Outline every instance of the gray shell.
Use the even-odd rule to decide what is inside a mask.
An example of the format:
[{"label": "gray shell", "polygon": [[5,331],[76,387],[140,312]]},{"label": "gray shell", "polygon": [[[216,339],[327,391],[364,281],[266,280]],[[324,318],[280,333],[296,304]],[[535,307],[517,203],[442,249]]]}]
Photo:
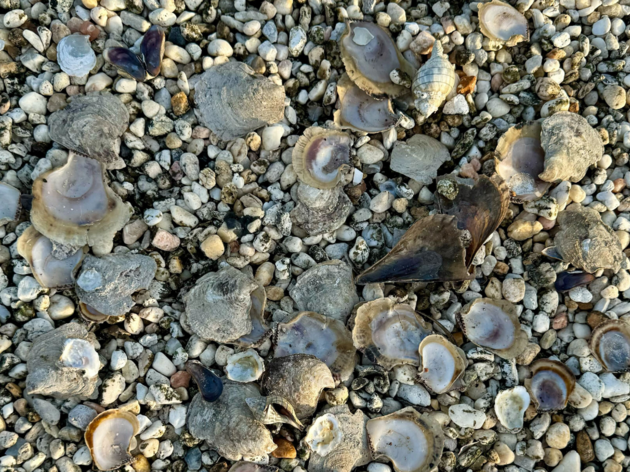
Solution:
[{"label": "gray shell", "polygon": [[416,98],[415,104],[417,109],[426,117],[428,117],[437,111],[451,91],[455,85],[456,77],[454,66],[443,52],[441,41],[435,41],[431,57],[418,71],[414,79],[412,86],[413,93]]},{"label": "gray shell", "polygon": [[69,149],[99,161],[108,169],[119,169],[125,167],[125,163],[119,156],[120,144],[120,138],[127,128],[129,120],[129,114],[126,108],[120,100],[111,93],[83,95],[74,98],[67,107],[52,114],[48,119],[49,133],[52,140]]},{"label": "gray shell", "polygon": [[390,166],[392,170],[415,180],[424,185],[430,185],[437,176],[437,172],[441,165],[450,160],[450,153],[446,146],[439,141],[427,135],[416,134],[405,142],[397,141],[391,153],[391,159]]},{"label": "gray shell", "polygon": [[245,136],[250,132],[267,125],[277,123],[283,119],[284,111],[285,92],[284,87],[276,84],[264,76],[258,75],[246,64],[239,62],[230,62],[210,68],[202,75],[195,89],[196,114],[201,124],[213,131],[221,139],[226,141]]},{"label": "gray shell", "polygon": [[64,344],[67,339],[82,339],[91,343],[97,349],[101,348],[93,333],[89,333],[83,325],[76,323],[67,323],[36,338],[27,356],[27,365],[28,375],[26,379],[26,393],[32,395],[37,394],[50,396],[61,399],[76,397],[85,398],[91,396],[100,377],[86,378],[82,369],[64,366],[59,361],[64,348]]},{"label": "gray shell", "polygon": [[313,236],[333,231],[339,228],[345,222],[353,207],[352,203],[341,187],[337,187],[330,189],[317,189],[301,182],[297,188],[297,205],[291,212],[291,218],[294,223],[306,231],[309,235]]}]

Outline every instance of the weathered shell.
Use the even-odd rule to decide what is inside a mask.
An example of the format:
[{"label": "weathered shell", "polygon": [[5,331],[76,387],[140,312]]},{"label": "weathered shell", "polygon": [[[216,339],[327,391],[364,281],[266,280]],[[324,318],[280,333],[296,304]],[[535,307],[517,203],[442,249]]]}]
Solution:
[{"label": "weathered shell", "polygon": [[247,334],[241,337],[234,342],[237,346],[252,347],[258,347],[267,339],[271,332],[265,321],[264,316],[266,301],[266,291],[260,284],[251,294],[251,299],[252,305],[250,311],[250,316],[252,323],[252,330]]},{"label": "weathered shell", "polygon": [[422,363],[419,376],[420,381],[432,391],[436,394],[441,394],[454,389],[457,382],[464,373],[467,365],[466,356],[462,350],[440,335],[434,334],[424,337],[419,346],[419,353]]},{"label": "weathered shell", "polygon": [[438,424],[432,419],[426,415],[422,415],[411,406],[390,414],[369,420],[366,426],[368,438],[374,459],[385,458],[390,460],[396,472],[428,472],[437,466],[441,456],[444,444],[444,437]]},{"label": "weathered shell", "polygon": [[21,209],[20,198],[20,191],[8,184],[0,182],[0,201],[2,201],[2,205],[0,205],[0,226],[4,225],[9,222],[14,221],[18,218]]},{"label": "weathered shell", "polygon": [[123,467],[133,461],[133,457],[130,453],[132,438],[140,431],[140,425],[135,415],[128,411],[117,409],[113,409],[102,412],[92,420],[85,431],[84,438],[97,468],[103,471],[118,469]]},{"label": "weathered shell", "polygon": [[266,125],[277,123],[283,119],[284,111],[285,92],[284,87],[276,84],[264,76],[258,75],[246,64],[239,62],[230,62],[212,67],[203,73],[195,88],[195,112],[201,124],[212,130],[221,139],[226,141],[245,136],[248,133]]},{"label": "weathered shell", "polygon": [[480,29],[483,34],[491,40],[505,42],[507,46],[512,47],[520,42],[529,40],[529,33],[528,22],[524,15],[510,5],[499,0],[494,0],[488,3],[479,4],[478,16]]},{"label": "weathered shell", "polygon": [[185,366],[186,370],[195,382],[204,401],[211,403],[219,399],[223,391],[223,384],[220,378],[198,361],[188,361]]},{"label": "weathered shell", "polygon": [[294,287],[288,291],[295,302],[298,310],[303,311],[313,311],[345,323],[353,308],[359,301],[351,269],[347,264],[339,260],[334,260],[319,264],[307,270],[299,276]]},{"label": "weathered shell", "polygon": [[305,230],[309,235],[313,236],[334,231],[343,225],[352,210],[353,206],[349,198],[344,191],[342,187],[336,187],[328,189],[319,189],[308,185],[304,183],[299,183],[297,187],[296,197],[297,203],[296,207],[291,211],[291,218],[293,223]]},{"label": "weathered shell", "polygon": [[165,35],[163,30],[157,25],[153,25],[145,34],[140,45],[141,55],[144,65],[148,74],[154,77],[159,74],[165,49]]},{"label": "weathered shell", "polygon": [[326,413],[315,419],[308,429],[304,440],[311,450],[315,453],[324,457],[337,448],[342,443],[344,435],[338,420],[334,414]]},{"label": "weathered shell", "polygon": [[443,48],[440,41],[435,41],[432,51],[431,57],[418,71],[414,79],[412,87],[413,93],[416,98],[415,103],[417,109],[426,117],[428,117],[437,111],[443,103],[455,85],[455,75],[454,65],[449,62],[448,58],[443,52]]},{"label": "weathered shell", "polygon": [[407,142],[397,141],[391,153],[390,169],[414,180],[424,185],[431,185],[437,176],[438,170],[442,164],[451,160],[449,151],[443,143],[429,136],[420,134],[414,134]]},{"label": "weathered shell", "polygon": [[529,406],[530,402],[530,396],[525,387],[521,386],[517,386],[513,388],[501,391],[496,395],[494,408],[497,418],[504,427],[509,430],[515,430],[523,427],[524,417],[525,412]]},{"label": "weathered shell", "polygon": [[288,356],[274,359],[269,363],[267,371],[263,377],[262,386],[266,396],[281,396],[293,405],[297,418],[302,419],[312,416],[316,409],[323,388],[334,388],[335,384],[331,372],[325,364],[314,356],[303,354],[295,354]]},{"label": "weathered shell", "polygon": [[596,327],[591,334],[590,345],[591,351],[595,357],[606,370],[610,372],[625,372],[630,370],[630,325],[626,320],[619,319],[605,321]]},{"label": "weathered shell", "polygon": [[94,308],[88,305],[83,302],[79,301],[79,313],[82,318],[87,321],[93,323],[101,323],[112,319],[111,317],[100,312]]},{"label": "weathered shell", "polygon": [[204,400],[201,394],[197,394],[193,399],[189,407],[187,417],[187,426],[189,431],[195,438],[207,441],[209,447],[218,451],[220,455],[230,460],[240,460],[244,457],[253,457],[266,455],[277,448],[269,431],[263,424],[256,420],[247,404],[246,400],[250,398],[257,398],[261,396],[256,385],[226,381],[223,388],[223,392],[217,401],[211,403]]},{"label": "weathered shell", "polygon": [[303,135],[299,138],[292,152],[292,162],[294,170],[301,181],[312,187],[320,189],[329,189],[337,186],[343,176],[344,169],[349,167],[350,161],[351,138],[347,133],[316,127],[310,127],[305,130]]},{"label": "weathered shell", "polygon": [[388,298],[382,298],[364,304],[358,308],[352,333],[354,345],[359,350],[372,362],[376,363],[389,370],[397,365],[403,364],[420,365],[420,357],[418,348],[422,340],[431,333],[431,328],[409,305],[399,304]]},{"label": "weathered shell", "polygon": [[255,350],[251,349],[232,354],[227,359],[227,364],[225,369],[228,379],[238,382],[242,382],[244,383],[256,381],[264,372],[264,361]]},{"label": "weathered shell", "polygon": [[144,65],[138,56],[132,51],[123,47],[113,47],[105,50],[103,56],[106,61],[115,66],[120,75],[141,82],[147,79],[147,72]]},{"label": "weathered shell", "polygon": [[34,277],[42,287],[49,288],[68,288],[74,286],[74,276],[80,265],[88,247],[80,248],[64,259],[58,259],[54,256],[52,243],[49,239],[42,235],[32,226],[29,226],[18,239],[17,244],[18,253],[28,262]]},{"label": "weathered shell", "polygon": [[463,308],[456,316],[464,334],[471,342],[488,350],[505,359],[513,359],[522,353],[527,345],[528,341],[527,333],[521,329],[515,306],[506,300],[495,300],[488,298],[478,298]]},{"label": "weathered shell", "polygon": [[286,423],[300,430],[304,427],[297,417],[294,409],[290,402],[279,396],[269,396],[265,397],[248,398],[246,401],[255,419],[263,424],[281,424]]},{"label": "weathered shell", "polygon": [[585,175],[588,167],[597,163],[603,157],[603,145],[599,133],[589,124],[585,118],[578,114],[570,112],[558,112],[547,118],[542,123],[541,144],[545,152],[544,170],[538,177],[547,182],[554,182],[560,180],[568,180],[572,182],[579,182]]},{"label": "weathered shell", "polygon": [[89,36],[84,35],[78,34],[68,35],[61,39],[57,45],[57,61],[61,69],[67,74],[72,77],[86,77],[96,64],[96,55],[94,51],[91,47]]},{"label": "weathered shell", "polygon": [[405,74],[411,79],[415,74],[415,69],[402,55],[387,30],[375,23],[359,21],[346,23],[345,31],[339,40],[340,49],[346,72],[352,81],[360,88],[372,96],[388,96],[394,98],[406,93],[408,89],[401,85],[394,84],[390,78],[390,72],[397,70]]},{"label": "weathered shell", "polygon": [[228,472],[281,472],[281,469],[273,466],[266,465],[262,465],[250,462],[244,462],[240,461],[242,462],[237,462],[230,468]]},{"label": "weathered shell", "polygon": [[531,378],[525,380],[525,386],[528,390],[539,411],[557,411],[565,408],[572,393],[575,387],[576,381],[574,374],[564,363],[548,359],[539,359],[530,365]]},{"label": "weathered shell", "polygon": [[48,119],[49,132],[51,139],[66,148],[99,161],[108,169],[119,169],[125,167],[125,163],[119,156],[121,137],[128,127],[129,113],[119,98],[109,93],[82,95],[74,97],[68,106],[52,114]]}]

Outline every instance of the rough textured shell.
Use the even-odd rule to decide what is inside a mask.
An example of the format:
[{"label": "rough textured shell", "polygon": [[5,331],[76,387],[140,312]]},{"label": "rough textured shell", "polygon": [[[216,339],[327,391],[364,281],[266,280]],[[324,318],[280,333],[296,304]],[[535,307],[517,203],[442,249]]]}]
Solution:
[{"label": "rough textured shell", "polygon": [[251,294],[251,300],[252,304],[250,312],[250,316],[252,323],[252,327],[251,331],[234,342],[237,346],[252,347],[259,347],[269,336],[271,332],[265,321],[264,316],[265,308],[267,299],[266,296],[266,291],[260,284]]},{"label": "rough textured shell", "polygon": [[416,75],[412,85],[412,89],[416,99],[415,103],[418,110],[426,117],[428,117],[437,111],[451,91],[455,85],[456,77],[454,65],[450,63],[447,56],[443,53],[443,49],[440,41],[436,41],[434,44],[431,57],[419,70]]},{"label": "rough textured shell", "polygon": [[594,329],[591,335],[590,346],[591,351],[595,357],[606,370],[610,372],[625,372],[630,371],[630,325],[627,321],[619,319],[620,320],[609,320],[602,323]]},{"label": "rough textured shell", "polygon": [[79,34],[72,34],[61,39],[57,45],[57,61],[61,69],[67,74],[72,77],[86,77],[96,64],[96,55],[93,50],[88,36]]},{"label": "rough textured shell", "polygon": [[456,383],[464,373],[467,365],[466,357],[463,351],[459,348],[440,335],[433,334],[424,338],[420,344],[418,349],[422,364],[419,376],[420,381],[432,391],[436,394],[441,394],[456,388]]},{"label": "rough textured shell", "polygon": [[341,186],[328,189],[319,189],[310,186],[304,183],[299,183],[297,190],[297,205],[291,212],[291,218],[293,223],[305,230],[309,235],[313,236],[334,231],[340,227],[345,222],[353,207],[351,202]]},{"label": "rough textured shell", "polygon": [[564,409],[575,387],[576,381],[575,376],[566,365],[558,361],[547,359],[539,359],[530,365],[531,378],[525,380],[525,386],[528,390],[539,411],[555,411]]},{"label": "rough textured shell", "polygon": [[255,419],[263,424],[279,424],[284,423],[289,424],[298,429],[303,429],[303,426],[297,417],[294,409],[290,402],[282,397],[275,395],[270,396],[245,399]]},{"label": "rough textured shell", "polygon": [[480,30],[487,37],[492,40],[506,42],[508,47],[512,47],[520,42],[529,40],[529,32],[527,19],[517,10],[509,4],[496,0],[489,3],[480,4],[478,14]]},{"label": "rough textured shell", "polygon": [[431,185],[436,178],[438,170],[442,164],[451,160],[448,148],[439,141],[429,136],[420,134],[416,134],[405,142],[397,141],[391,153],[390,169],[413,179],[424,185]]},{"label": "rough textured shell", "polygon": [[229,140],[244,136],[248,133],[266,125],[277,123],[283,119],[284,111],[285,91],[283,87],[260,75],[256,75],[250,67],[243,63],[237,62],[230,62],[217,66],[211,67],[201,77],[195,89],[196,114],[202,124],[210,129],[223,140]]},{"label": "rough textured shell", "polygon": [[98,94],[80,95],[73,98],[69,105],[63,109],[55,112],[48,118],[49,133],[52,140],[73,151],[99,161],[108,169],[119,169],[125,167],[125,163],[119,156],[121,142],[120,138],[127,129],[129,121],[129,114],[126,108],[119,98],[109,93]]},{"label": "rough textured shell", "polygon": [[84,437],[95,464],[99,469],[104,471],[122,468],[133,461],[133,457],[130,452],[131,439],[141,430],[137,417],[130,412],[118,409],[103,411],[91,421],[85,432]]},{"label": "rough textured shell", "polygon": [[497,418],[504,427],[509,430],[515,430],[523,427],[524,417],[525,412],[529,406],[530,402],[530,396],[525,387],[517,386],[513,388],[501,391],[496,395],[494,408]]},{"label": "rough textured shell", "polygon": [[236,462],[229,470],[228,472],[281,472],[281,469],[273,466],[263,465],[258,464],[250,462]]},{"label": "rough textured shell", "polygon": [[19,215],[21,207],[20,200],[20,191],[8,184],[0,182],[0,199],[3,203],[0,207],[0,226],[17,219]]}]

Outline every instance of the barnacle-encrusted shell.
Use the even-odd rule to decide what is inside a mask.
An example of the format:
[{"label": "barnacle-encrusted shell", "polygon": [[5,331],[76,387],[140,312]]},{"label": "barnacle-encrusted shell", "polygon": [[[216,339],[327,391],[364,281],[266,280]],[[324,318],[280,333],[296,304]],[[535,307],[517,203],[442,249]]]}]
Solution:
[{"label": "barnacle-encrusted shell", "polygon": [[103,168],[99,162],[71,151],[68,161],[63,167],[42,174],[33,182],[31,220],[35,229],[51,240],[64,244],[75,246],[111,245],[114,236],[128,221],[132,212],[131,204],[122,201],[106,184]]},{"label": "barnacle-encrusted shell", "polygon": [[334,414],[326,413],[318,417],[314,421],[307,431],[304,441],[307,443],[311,450],[321,456],[326,456],[342,443],[344,435],[338,420]]},{"label": "barnacle-encrusted shell", "polygon": [[251,349],[230,355],[227,359],[227,364],[225,369],[228,379],[238,382],[252,382],[257,380],[264,372],[264,361],[255,350]]},{"label": "barnacle-encrusted shell", "polygon": [[369,420],[367,424],[368,439],[375,459],[386,458],[391,461],[396,472],[427,472],[436,467],[441,456],[444,444],[444,437],[438,424],[428,416],[422,415],[411,406],[390,414]]},{"label": "barnacle-encrusted shell", "polygon": [[284,113],[285,90],[283,86],[276,84],[264,76],[258,75],[246,64],[239,62],[227,62],[227,63],[212,67],[202,74],[195,88],[195,112],[201,124],[209,128],[223,140],[227,141],[244,136],[248,133],[266,125],[277,123],[283,119]]},{"label": "barnacle-encrusted shell", "polygon": [[2,201],[2,205],[0,205],[0,226],[17,219],[21,208],[20,199],[20,191],[8,184],[0,182],[0,201]]},{"label": "barnacle-encrusted shell", "polygon": [[312,312],[303,312],[288,323],[282,323],[278,324],[274,354],[274,358],[282,357],[294,354],[309,354],[315,356],[326,364],[334,375],[338,375],[341,381],[347,380],[353,372],[356,362],[356,350],[353,344],[351,334],[341,321]]},{"label": "barnacle-encrusted shell", "polygon": [[130,453],[131,439],[140,431],[140,425],[135,415],[128,411],[117,409],[113,409],[102,412],[91,421],[85,432],[84,437],[95,464],[100,470],[105,471],[119,469],[132,462],[133,457]]},{"label": "barnacle-encrusted shell", "polygon": [[437,111],[451,91],[455,85],[456,76],[453,64],[449,62],[448,57],[444,54],[441,42],[439,40],[434,43],[431,57],[418,71],[413,82],[412,87],[413,93],[416,98],[415,103],[417,109],[426,117],[428,117]]},{"label": "barnacle-encrusted shell", "polygon": [[625,320],[620,319],[605,321],[596,327],[591,334],[590,347],[591,351],[595,357],[606,370],[610,372],[625,372],[630,370],[630,324]]},{"label": "barnacle-encrusted shell", "polygon": [[60,40],[57,46],[57,61],[61,69],[67,74],[72,77],[86,77],[96,64],[96,55],[92,47],[88,36],[76,33],[66,36]]},{"label": "barnacle-encrusted shell", "polygon": [[73,98],[69,105],[63,109],[55,112],[48,119],[50,138],[66,148],[101,162],[108,169],[119,169],[125,167],[125,163],[119,156],[121,137],[128,127],[129,114],[126,108],[119,98],[109,93],[98,94],[80,95]]},{"label": "barnacle-encrusted shell", "polygon": [[527,19],[520,12],[510,5],[499,0],[494,0],[489,3],[480,4],[478,14],[480,30],[487,37],[492,40],[506,42],[507,46],[512,47],[520,42],[529,40],[529,32]]},{"label": "barnacle-encrusted shell", "polygon": [[423,384],[436,394],[442,394],[454,388],[456,383],[461,377],[465,371],[467,365],[466,356],[462,350],[440,335],[432,334],[423,339],[419,346],[419,354],[422,362],[419,377]]},{"label": "barnacle-encrusted shell", "polygon": [[325,364],[314,356],[303,354],[296,354],[274,359],[269,363],[267,371],[264,376],[262,384],[265,394],[269,396],[276,395],[284,398],[292,404],[299,419],[307,418],[315,412],[320,395],[324,388],[334,388],[335,384],[331,372]]},{"label": "barnacle-encrusted shell", "polygon": [[52,243],[49,239],[42,235],[32,226],[29,226],[18,239],[17,246],[18,253],[27,260],[35,278],[42,287],[49,288],[67,288],[73,286],[74,282],[74,276],[82,261],[87,248],[79,248],[65,259],[57,259],[53,254],[53,247]]},{"label": "barnacle-encrusted shell", "polygon": [[159,74],[165,49],[165,35],[163,30],[158,25],[154,25],[145,33],[140,46],[141,54],[146,70],[149,75],[154,77]]},{"label": "barnacle-encrusted shell", "polygon": [[539,359],[530,365],[531,378],[525,380],[525,385],[529,392],[539,411],[555,411],[564,409],[575,387],[576,380],[574,375],[568,367],[561,362],[549,359]]},{"label": "barnacle-encrusted shell", "polygon": [[258,464],[251,462],[244,462],[240,461],[242,462],[237,462],[230,468],[228,472],[281,472],[281,469],[273,466],[263,465]]},{"label": "barnacle-encrusted shell", "polygon": [[471,342],[491,351],[503,358],[508,359],[514,358],[521,354],[527,345],[528,339],[527,333],[521,329],[515,305],[505,300],[496,300],[488,298],[479,298],[464,307],[458,315],[458,320],[463,332]]},{"label": "barnacle-encrusted shell", "polygon": [[450,153],[447,147],[439,141],[429,136],[420,134],[415,134],[405,142],[397,141],[391,153],[390,169],[413,179],[424,185],[431,185],[437,176],[438,169],[446,162],[450,160]]},{"label": "barnacle-encrusted shell", "polygon": [[497,418],[504,427],[509,430],[515,430],[523,427],[524,415],[530,403],[530,396],[525,387],[521,386],[516,387],[499,392],[495,399],[495,405],[494,407]]},{"label": "barnacle-encrusted shell", "polygon": [[88,332],[83,325],[76,323],[67,323],[36,338],[27,355],[27,365],[28,375],[26,379],[26,392],[30,395],[40,394],[62,399],[74,397],[89,397],[94,391],[98,378],[98,369],[100,365],[96,351],[100,347],[93,334]]},{"label": "barnacle-encrusted shell", "polygon": [[308,185],[304,183],[299,183],[297,189],[296,195],[297,205],[291,212],[291,218],[293,222],[304,230],[310,235],[313,236],[334,231],[340,227],[345,222],[353,207],[351,202],[341,186],[328,189],[319,189]]},{"label": "barnacle-encrusted shell", "polygon": [[329,189],[335,187],[343,177],[343,171],[350,163],[351,138],[347,133],[316,127],[310,127],[305,130],[303,135],[299,138],[292,152],[292,161],[294,170],[301,181],[312,187],[320,189]]},{"label": "barnacle-encrusted shell", "polygon": [[388,369],[401,364],[420,365],[420,358],[418,348],[422,340],[431,333],[431,328],[409,305],[399,304],[388,298],[382,298],[364,304],[358,308],[352,335],[355,347],[366,355],[368,359]]},{"label": "barnacle-encrusted shell", "polygon": [[223,384],[220,378],[198,361],[191,360],[191,361],[186,362],[185,368],[197,385],[200,394],[204,401],[212,403],[217,400],[221,395],[223,391]]},{"label": "barnacle-encrusted shell", "polygon": [[264,424],[275,424],[284,423],[289,424],[298,429],[303,429],[303,425],[297,417],[294,408],[288,400],[276,395],[252,398],[245,399],[255,419]]},{"label": "barnacle-encrusted shell", "polygon": [[346,72],[352,81],[360,88],[369,94],[377,96],[385,95],[394,98],[405,93],[409,90],[401,85],[394,84],[390,78],[390,73],[395,70],[401,71],[411,79],[415,74],[415,70],[402,55],[387,30],[372,22],[355,21],[346,24],[346,30],[339,40],[340,49]]},{"label": "barnacle-encrusted shell", "polygon": [[246,401],[250,398],[257,398],[261,396],[256,385],[226,381],[223,388],[223,392],[217,401],[211,403],[204,400],[200,393],[196,395],[189,406],[187,418],[187,426],[190,433],[196,438],[206,441],[211,448],[215,449],[224,457],[230,460],[240,460],[243,456],[248,457],[263,456],[277,448],[268,429],[260,422],[255,419],[251,410]]}]

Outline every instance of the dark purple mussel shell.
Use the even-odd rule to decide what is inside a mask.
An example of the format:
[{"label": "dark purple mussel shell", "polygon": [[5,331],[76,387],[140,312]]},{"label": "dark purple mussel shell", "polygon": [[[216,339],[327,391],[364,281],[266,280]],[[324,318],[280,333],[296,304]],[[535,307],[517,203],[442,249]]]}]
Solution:
[{"label": "dark purple mussel shell", "polygon": [[579,286],[585,285],[596,279],[592,274],[580,271],[565,271],[557,274],[557,278],[554,284],[557,291],[561,292],[565,292]]},{"label": "dark purple mussel shell", "polygon": [[218,400],[223,391],[223,385],[221,379],[204,366],[199,361],[188,361],[186,364],[186,371],[190,374],[197,385],[204,400],[208,402],[214,402]]},{"label": "dark purple mussel shell", "polygon": [[144,66],[137,56],[133,52],[126,48],[120,47],[105,49],[104,55],[105,59],[123,73],[122,75],[126,75],[138,81],[144,81],[146,78],[146,71]]},{"label": "dark purple mussel shell", "polygon": [[140,46],[142,59],[144,62],[148,74],[154,77],[158,75],[160,71],[165,47],[165,35],[162,29],[158,25],[153,25],[145,34]]}]

